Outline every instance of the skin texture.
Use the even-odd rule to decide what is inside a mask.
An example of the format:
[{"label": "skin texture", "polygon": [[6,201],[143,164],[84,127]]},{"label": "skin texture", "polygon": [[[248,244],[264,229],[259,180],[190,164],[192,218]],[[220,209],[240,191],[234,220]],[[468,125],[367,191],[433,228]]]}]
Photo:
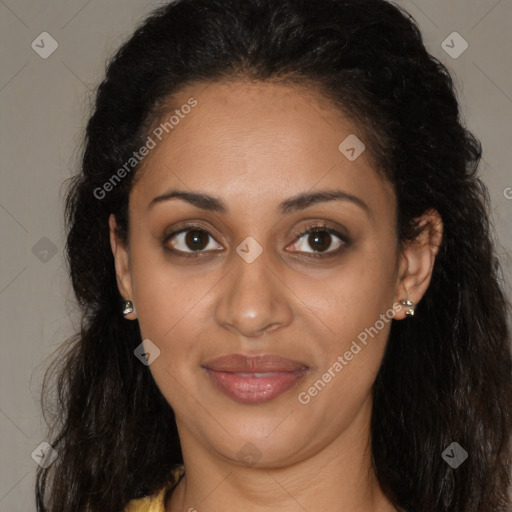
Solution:
[{"label": "skin texture", "polygon": [[[126,319],[139,321],[142,339],[150,339],[161,351],[149,368],[160,389],[175,412],[187,473],[166,504],[166,510],[231,511],[301,510],[390,512],[396,510],[380,490],[371,465],[370,428],[373,383],[382,360],[391,322],[387,322],[329,383],[306,404],[299,403],[298,394],[309,389],[351,346],[352,342],[403,297],[418,303],[429,285],[435,257],[442,238],[442,223],[436,211],[426,213],[423,235],[399,252],[395,225],[396,205],[393,190],[372,168],[366,150],[352,163],[337,148],[350,133],[364,139],[358,127],[342,116],[326,99],[299,87],[238,81],[190,86],[173,97],[173,105],[182,106],[192,95],[199,103],[145,159],[129,198],[130,246],[125,248],[114,235],[115,217],[110,216],[111,242],[120,294],[134,302],[135,310]],[[214,357],[232,353],[251,354],[272,353],[304,363],[311,370],[297,386],[268,402],[245,405],[232,400],[214,388],[201,364]],[[159,239],[183,227],[185,222],[207,230],[199,257],[188,259],[164,250]],[[282,216],[277,210],[279,203],[299,193],[340,189],[365,201],[369,212],[350,201],[327,201]],[[206,193],[222,199],[229,211],[224,214],[205,211],[177,198],[148,208],[151,199],[171,189]],[[349,236],[350,244],[324,233],[326,258],[308,258],[319,246],[306,234],[299,239],[295,234],[321,222]],[[263,252],[249,264],[235,250],[248,236],[256,240]],[[193,244],[185,244],[185,233],[166,241],[165,246],[193,253]],[[242,463],[240,455],[248,450],[246,442],[256,447],[253,463]],[[401,306],[394,317],[397,321],[411,321]]]}]

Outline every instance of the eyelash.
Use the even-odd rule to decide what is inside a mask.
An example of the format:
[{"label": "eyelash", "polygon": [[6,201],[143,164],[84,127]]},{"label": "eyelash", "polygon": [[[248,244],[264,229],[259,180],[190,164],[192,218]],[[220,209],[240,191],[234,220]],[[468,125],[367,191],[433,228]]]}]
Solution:
[{"label": "eyelash", "polygon": [[[304,253],[306,257],[315,258],[326,258],[338,255],[341,252],[350,245],[350,241],[347,236],[335,229],[325,224],[317,224],[309,227],[301,232],[294,232],[297,241],[307,235],[320,232],[325,232],[334,235],[340,239],[343,245],[336,250],[322,253],[323,252]],[[189,253],[174,249],[168,247],[167,242],[179,234],[188,232],[189,231],[198,231],[204,233],[213,238],[209,231],[202,227],[197,225],[188,225],[163,237],[161,241],[162,248],[167,251],[185,258],[196,258],[206,251],[193,251]]]}]

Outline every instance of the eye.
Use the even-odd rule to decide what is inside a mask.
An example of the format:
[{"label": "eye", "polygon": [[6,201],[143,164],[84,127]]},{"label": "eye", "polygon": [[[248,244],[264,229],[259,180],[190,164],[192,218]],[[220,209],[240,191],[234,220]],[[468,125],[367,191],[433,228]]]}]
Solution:
[{"label": "eye", "polygon": [[[309,253],[308,257],[323,257],[332,256],[337,254],[350,245],[350,242],[347,236],[332,228],[326,225],[314,225],[301,232],[295,233],[298,241],[293,244],[292,249],[299,252]],[[222,246],[214,242],[212,235],[205,229],[199,226],[186,226],[180,230],[164,236],[161,243],[164,249],[172,252],[184,257],[197,257],[202,253],[212,251],[218,251],[222,250]],[[303,249],[307,243],[313,248],[313,251],[307,251]],[[337,238],[339,242],[333,241],[333,236]],[[309,237],[304,241],[300,242],[301,238]],[[211,238],[211,242],[207,241]]]},{"label": "eye", "polygon": [[[305,245],[307,244],[314,249],[309,256],[313,257],[323,257],[323,253],[326,253],[330,256],[338,253],[343,250],[344,246],[348,246],[350,242],[346,236],[338,231],[326,225],[316,225],[308,228],[300,233],[295,233],[295,235],[299,241],[294,243],[293,249],[302,252],[310,252],[304,250]],[[334,243],[334,249],[332,250],[333,242],[333,234],[339,241]],[[303,237],[306,241],[300,242],[300,241]]]},{"label": "eye", "polygon": [[[190,253],[183,255],[187,257],[191,256],[193,257],[197,255],[192,253],[206,252],[206,250],[218,250],[223,248],[217,244],[208,243],[208,238],[214,239],[206,230],[198,226],[189,226],[172,233],[164,237],[163,242],[164,248],[177,253]],[[172,248],[168,248],[167,242],[171,241]]]}]

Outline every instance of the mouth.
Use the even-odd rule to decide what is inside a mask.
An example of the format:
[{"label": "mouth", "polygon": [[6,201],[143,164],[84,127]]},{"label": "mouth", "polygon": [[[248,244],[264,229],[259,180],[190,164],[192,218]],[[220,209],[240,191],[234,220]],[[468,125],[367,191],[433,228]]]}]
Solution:
[{"label": "mouth", "polygon": [[311,370],[304,364],[296,361],[271,354],[265,354],[254,356],[245,356],[241,354],[231,354],[208,361],[202,365],[215,388],[234,400],[241,403],[258,403],[268,401],[284,393],[296,385]]}]

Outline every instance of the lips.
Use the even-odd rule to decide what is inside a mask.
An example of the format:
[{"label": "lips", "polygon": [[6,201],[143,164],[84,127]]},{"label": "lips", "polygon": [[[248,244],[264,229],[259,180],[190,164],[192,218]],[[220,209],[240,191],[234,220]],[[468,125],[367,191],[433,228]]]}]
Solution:
[{"label": "lips", "polygon": [[271,354],[263,354],[252,356],[245,356],[241,354],[231,354],[224,356],[218,357],[203,364],[204,367],[216,371],[237,373],[276,372],[295,371],[300,369],[307,368],[307,366],[299,362],[289,359],[284,358]]},{"label": "lips", "polygon": [[215,388],[222,392],[235,401],[243,403],[256,403],[270,400],[280,395],[296,385],[309,371],[308,367],[302,363],[272,354],[264,354],[253,356],[247,356],[240,354],[230,354],[205,362],[203,366]]}]

